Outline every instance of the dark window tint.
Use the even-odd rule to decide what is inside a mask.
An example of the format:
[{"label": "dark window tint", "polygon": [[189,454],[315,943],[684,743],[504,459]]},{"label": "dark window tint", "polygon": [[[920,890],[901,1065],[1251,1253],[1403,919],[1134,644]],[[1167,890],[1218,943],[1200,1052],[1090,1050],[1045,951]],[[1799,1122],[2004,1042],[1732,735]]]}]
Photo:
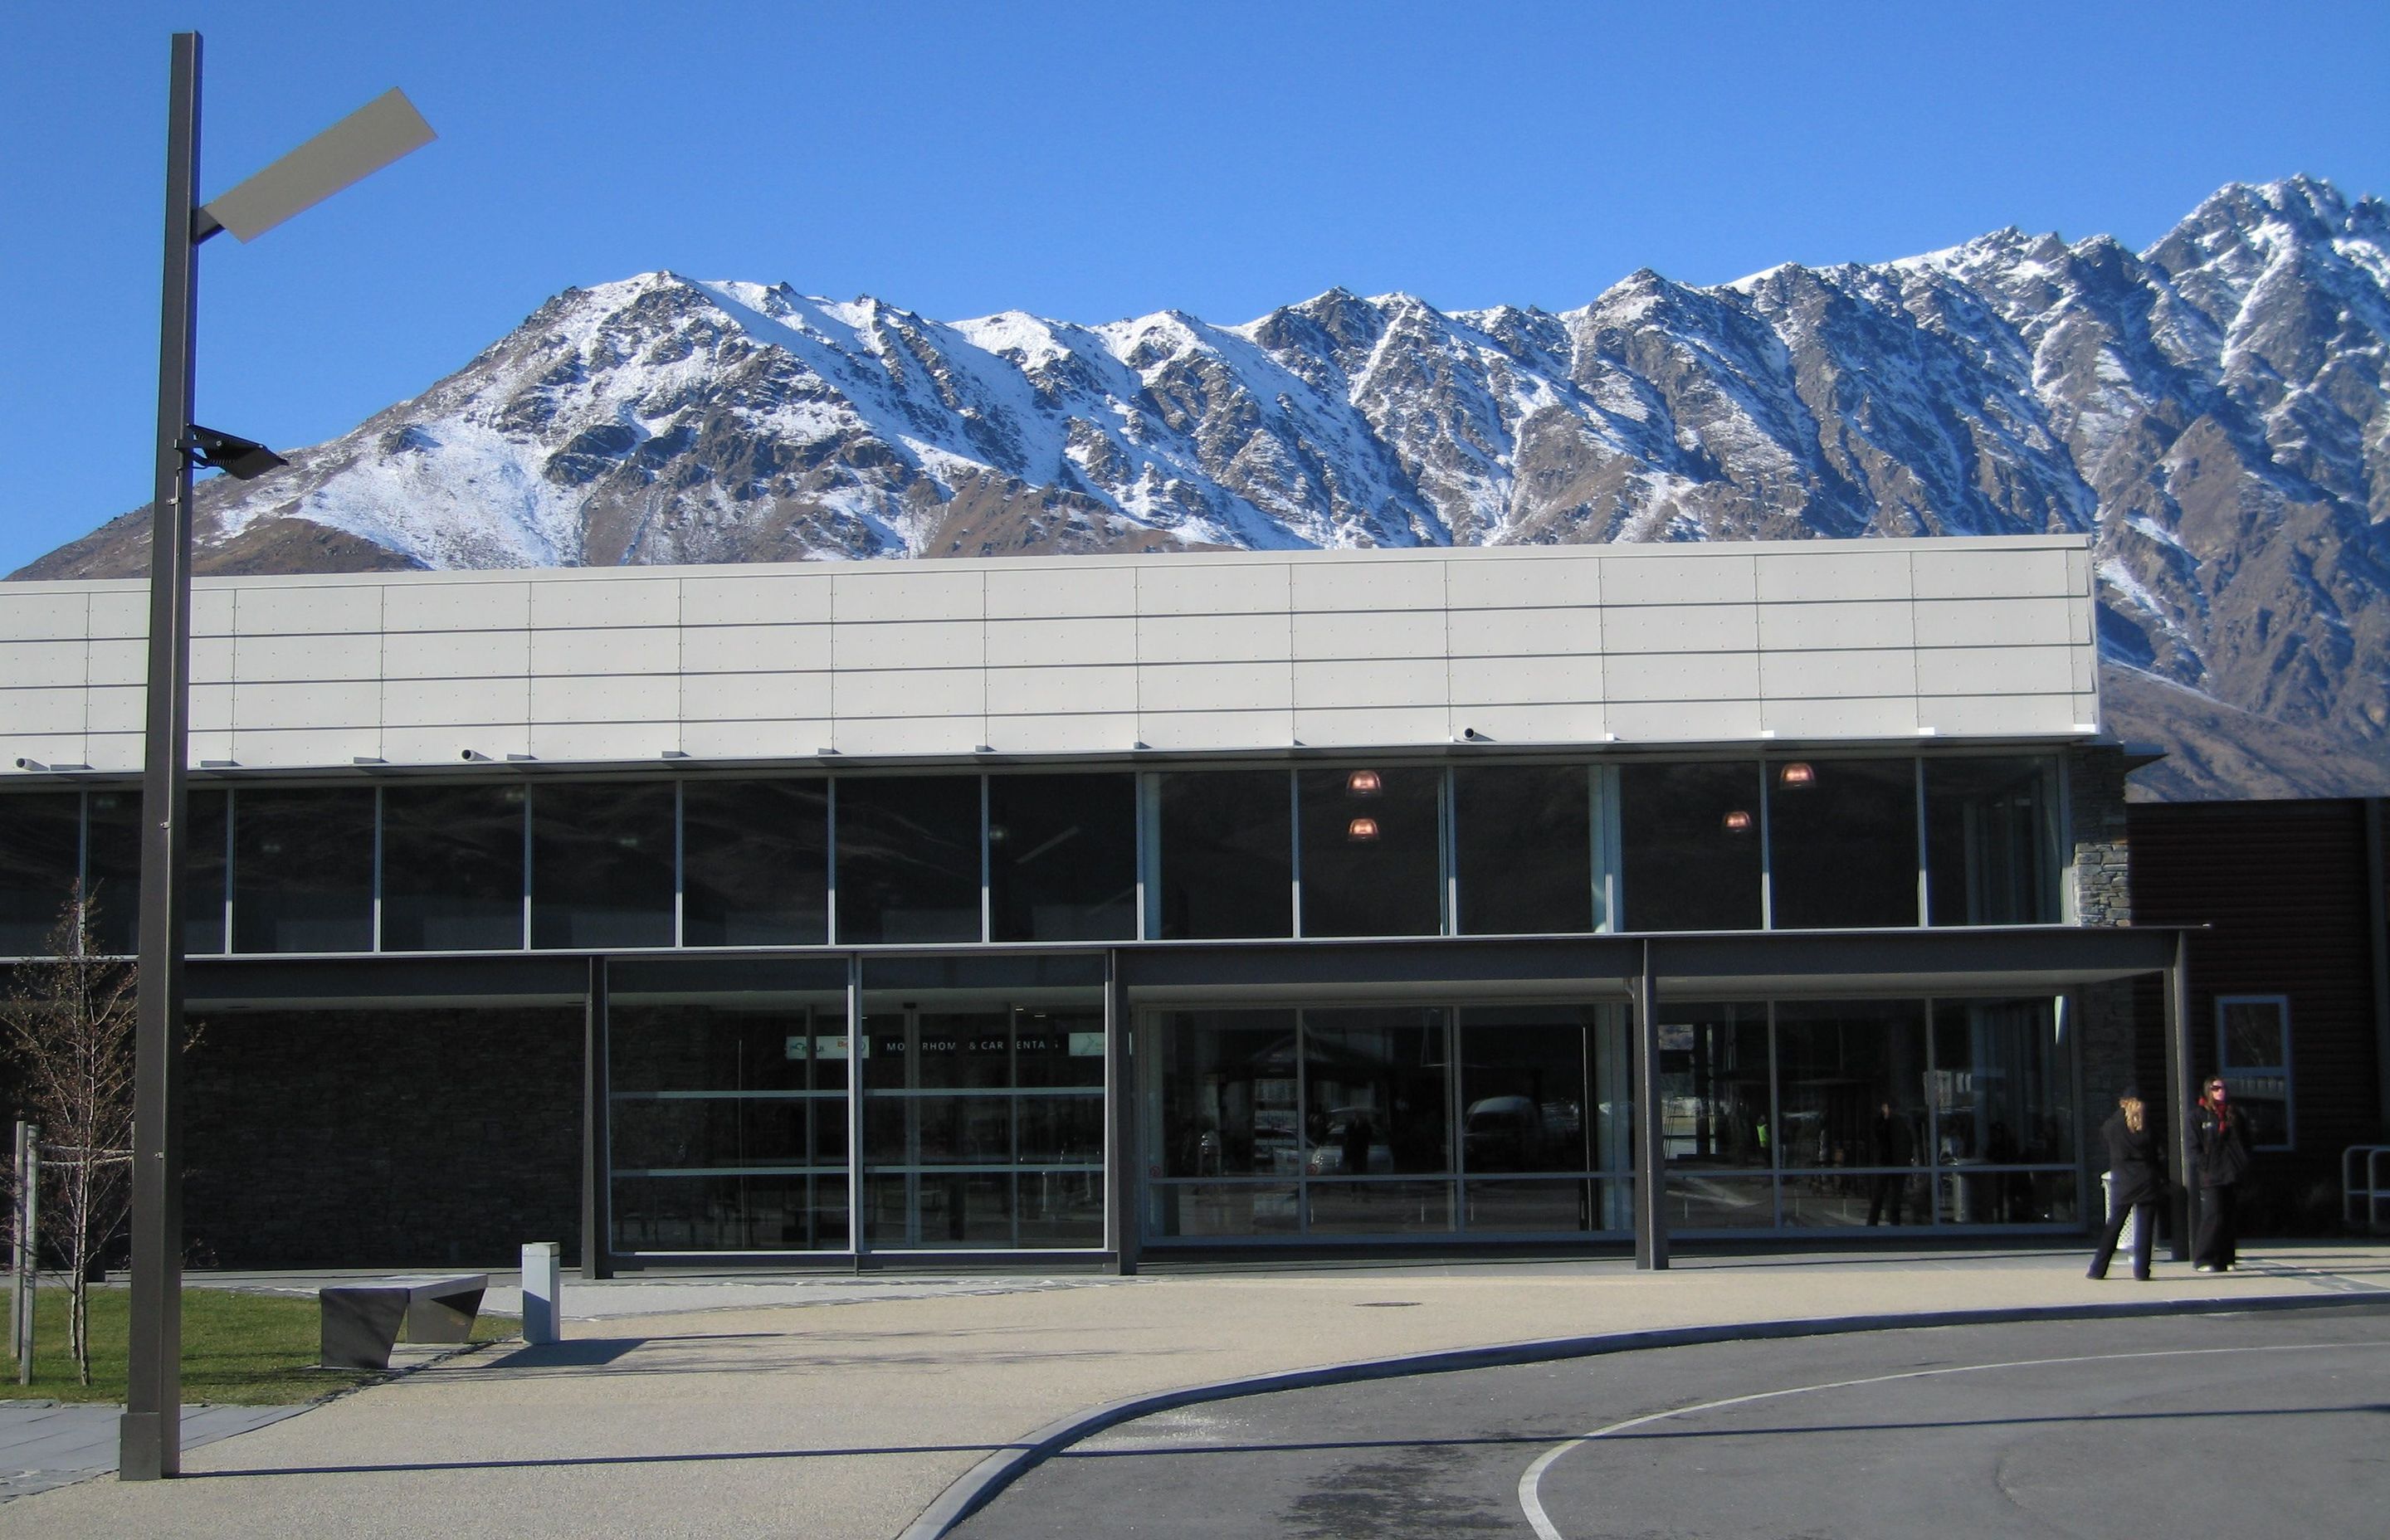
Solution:
[{"label": "dark window tint", "polygon": [[[103,952],[130,955],[137,948],[142,823],[141,794],[137,789],[92,792],[88,798],[85,855],[86,879],[93,901],[93,943]],[[225,949],[225,793],[219,789],[189,789],[186,813],[185,950],[189,955],[221,954]]]},{"label": "dark window tint", "polygon": [[1448,1097],[1446,1012],[1433,1007],[1309,1011],[1304,1017],[1305,1054],[1305,1172],[1312,1176],[1447,1173],[1453,1169]]},{"label": "dark window tint", "polygon": [[989,856],[993,939],[1002,941],[1125,939],[1135,935],[1136,859],[1136,796],[1134,777],[1127,775],[997,776],[989,780]]},{"label": "dark window tint", "polygon": [[1759,1005],[1706,1005],[1663,1003],[1657,1029],[1659,1084],[1665,1157],[1672,1168],[1762,1168],[1771,1164],[1775,1136],[1771,1122],[1771,1074],[1766,1007]]},{"label": "dark window tint", "polygon": [[242,789],[234,802],[234,952],[368,952],[373,946],[373,902],[375,795],[371,789]]},{"label": "dark window tint", "polygon": [[1147,1130],[1149,1159],[1166,1178],[1273,1175],[1293,1179],[1301,1165],[1296,1018],[1291,1011],[1244,1010],[1171,1015],[1163,1020],[1159,1035],[1161,1105],[1159,1125]]},{"label": "dark window tint", "polygon": [[977,941],[980,937],[981,784],[978,776],[842,777],[837,786],[838,937],[842,943]]},{"label": "dark window tint", "polygon": [[81,795],[74,792],[14,793],[0,798],[0,955],[32,956],[46,954],[49,939],[72,895],[78,878]]},{"label": "dark window tint", "polygon": [[1283,771],[1166,773],[1159,777],[1161,933],[1165,937],[1201,939],[1291,935],[1292,862],[1288,777]]},{"label": "dark window tint", "polygon": [[518,785],[392,786],[383,792],[381,945],[387,951],[509,949],[522,946],[523,789]]},{"label": "dark window tint", "polygon": [[1914,761],[1769,761],[1769,837],[1773,925],[1780,929],[1914,926],[1919,922],[1917,890],[1917,815]]},{"label": "dark window tint", "polygon": [[1923,1004],[1915,1000],[1841,1003],[1803,1002],[1780,1005],[1777,1013],[1777,1050],[1781,1137],[1780,1164],[1788,1169],[1874,1166],[1903,1168],[1918,1162],[1925,1145],[1928,1083]]},{"label": "dark window tint", "polygon": [[1462,1160],[1468,1173],[1577,1173],[1600,1168],[1596,1135],[1616,1135],[1613,1153],[1624,1166],[1624,1120],[1613,1130],[1598,1113],[1606,1095],[1597,1084],[1594,1013],[1589,1007],[1559,1006],[1465,1011],[1461,1037]]},{"label": "dark window tint", "polygon": [[1759,766],[1748,762],[1665,765],[1626,765],[1620,770],[1622,904],[1625,929],[1642,931],[1756,929],[1762,924],[1761,897],[1762,844]]},{"label": "dark window tint", "polygon": [[543,784],[533,792],[533,945],[539,947],[662,946],[674,941],[674,789],[671,783]]},{"label": "dark window tint", "polygon": [[2039,757],[1930,760],[1923,767],[1926,801],[1930,914],[1934,925],[2053,923],[2058,918],[2049,762]]},{"label": "dark window tint", "polygon": [[1434,934],[1441,929],[1440,770],[1354,768],[1299,773],[1302,827],[1302,930],[1305,936],[1356,936]]},{"label": "dark window tint", "polygon": [[765,781],[688,781],[683,787],[684,943],[690,946],[818,944],[828,940],[828,782],[820,777]]},{"label": "dark window tint", "polygon": [[1532,933],[1583,931],[1594,929],[1587,771],[1583,767],[1492,766],[1458,768],[1453,772],[1459,932],[1477,934]]},{"label": "dark window tint", "polygon": [[[2074,1163],[2072,1058],[2058,1033],[2053,1001],[2048,998],[1936,1002],[1934,1012],[1934,1072],[1932,1081],[1937,1158],[1945,1163]],[[2053,1217],[2046,1213],[2029,1212],[2028,1187],[2007,1182],[1998,1187],[2002,1219],[2023,1221]]]}]

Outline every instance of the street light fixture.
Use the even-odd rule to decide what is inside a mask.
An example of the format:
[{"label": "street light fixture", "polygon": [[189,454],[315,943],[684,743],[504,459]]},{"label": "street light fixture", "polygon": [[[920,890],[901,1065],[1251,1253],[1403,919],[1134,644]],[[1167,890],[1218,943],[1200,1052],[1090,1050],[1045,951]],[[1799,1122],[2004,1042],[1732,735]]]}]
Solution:
[{"label": "street light fixture", "polygon": [[259,443],[193,425],[197,247],[224,229],[244,243],[429,141],[433,133],[400,92],[389,92],[203,207],[196,199],[201,43],[196,32],[173,35],[169,97],[159,412],[154,472],[140,891],[128,1394],[120,1432],[120,1478],[149,1481],[179,1473],[182,1221],[179,1090],[184,989],[183,887],[186,802],[192,475],[196,464],[250,479],[285,463]]}]

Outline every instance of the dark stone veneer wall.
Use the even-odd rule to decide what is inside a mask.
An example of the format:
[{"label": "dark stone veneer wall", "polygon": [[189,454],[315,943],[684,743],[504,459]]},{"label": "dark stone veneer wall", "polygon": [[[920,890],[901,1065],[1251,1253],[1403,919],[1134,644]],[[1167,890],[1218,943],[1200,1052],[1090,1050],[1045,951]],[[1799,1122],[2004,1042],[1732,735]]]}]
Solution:
[{"label": "dark stone veneer wall", "polygon": [[[2067,762],[2068,850],[2070,853],[2074,918],[2086,926],[2114,927],[2131,924],[2125,763],[2122,751],[2111,746],[2072,750]],[[2076,994],[2082,1080],[2079,1094],[2084,1113],[2085,1163],[2094,1173],[2096,1210],[2096,1173],[2104,1167],[2104,1149],[2097,1145],[2097,1130],[2114,1109],[2118,1093],[2136,1079],[2137,1036],[2134,984],[2123,982],[2085,987]],[[2161,1087],[2142,1085],[2144,1096],[2162,1099]]]},{"label": "dark stone veneer wall", "polygon": [[201,1041],[186,1060],[186,1226],[194,1263],[237,1267],[513,1267],[526,1240],[559,1240],[568,1263],[578,1255],[584,1019],[579,1007],[229,1011],[202,1014]]}]

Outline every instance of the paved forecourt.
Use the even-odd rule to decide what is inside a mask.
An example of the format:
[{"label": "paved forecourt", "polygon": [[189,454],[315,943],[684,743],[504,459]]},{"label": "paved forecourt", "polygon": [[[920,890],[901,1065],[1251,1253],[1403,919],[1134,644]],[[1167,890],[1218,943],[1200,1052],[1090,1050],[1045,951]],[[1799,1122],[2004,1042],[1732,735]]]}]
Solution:
[{"label": "paved forecourt", "polygon": [[2087,1281],[2082,1251],[1686,1257],[1667,1275],[1638,1274],[1622,1262],[1322,1266],[1156,1273],[1128,1280],[1016,1276],[906,1290],[805,1279],[772,1290],[773,1303],[652,1315],[635,1308],[642,1283],[567,1287],[568,1341],[548,1349],[495,1344],[189,1454],[185,1480],[149,1484],[95,1480],[0,1505],[0,1536],[236,1535],[302,1531],[329,1536],[804,1534],[819,1540],[886,1540],[906,1531],[963,1476],[1044,1429],[1099,1406],[1226,1381],[1408,1355],[1620,1332],[1964,1310],[2043,1310],[2328,1301],[2390,1290],[2390,1246],[2263,1250],[2239,1273],[2210,1277],[2165,1264],[2156,1282]]}]

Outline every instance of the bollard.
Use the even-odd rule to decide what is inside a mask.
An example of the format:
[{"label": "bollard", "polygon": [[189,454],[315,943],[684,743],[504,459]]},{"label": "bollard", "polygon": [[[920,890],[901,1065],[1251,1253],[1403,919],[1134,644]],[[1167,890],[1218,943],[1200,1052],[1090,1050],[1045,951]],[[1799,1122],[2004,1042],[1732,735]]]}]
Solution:
[{"label": "bollard", "polygon": [[560,1248],[558,1242],[525,1243],[521,1249],[521,1311],[524,1341],[531,1345],[552,1343],[560,1341]]}]

